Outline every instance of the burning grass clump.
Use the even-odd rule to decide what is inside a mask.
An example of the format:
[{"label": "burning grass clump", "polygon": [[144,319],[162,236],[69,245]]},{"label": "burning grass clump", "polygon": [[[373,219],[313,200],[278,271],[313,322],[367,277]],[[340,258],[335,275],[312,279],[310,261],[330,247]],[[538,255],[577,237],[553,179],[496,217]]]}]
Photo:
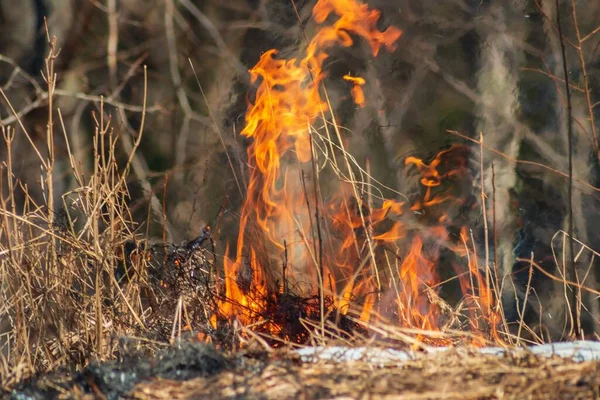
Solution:
[{"label": "burning grass clump", "polygon": [[[183,335],[204,341],[209,341],[222,348],[237,348],[253,335],[259,335],[269,346],[276,347],[290,344],[303,345],[308,343],[312,337],[312,331],[322,323],[327,323],[327,330],[323,331],[324,336],[331,338],[330,329],[335,329],[335,335],[348,340],[367,333],[365,329],[337,310],[332,296],[323,297],[323,311],[318,295],[296,295],[289,288],[290,284],[286,281],[275,291],[264,291],[254,286],[252,281],[238,275],[235,284],[243,287],[244,297],[262,305],[261,309],[255,309],[226,294],[226,278],[222,277],[222,270],[209,227],[205,227],[197,238],[179,245],[168,243],[147,244],[141,241],[137,246],[127,242],[124,253],[125,268],[117,270],[119,282],[131,282],[135,260],[144,259],[147,265],[147,282],[142,291],[142,300],[147,307],[147,321],[148,331],[143,335],[148,339],[170,344]],[[252,322],[250,326],[240,326],[237,319],[243,317]],[[248,276],[254,276],[253,266],[248,265]],[[233,309],[236,313],[228,313]]]},{"label": "burning grass clump", "polygon": [[[264,299],[265,308],[259,312],[251,312],[248,316],[255,322],[241,331],[242,339],[245,342],[255,335],[270,347],[296,346],[307,345],[313,341],[315,332],[322,328],[322,340],[333,339],[342,339],[350,342],[366,335],[368,330],[341,313],[336,309],[333,299],[329,296],[324,297],[324,305],[325,315],[321,315],[320,299],[318,295],[306,296],[300,296],[289,293],[275,293]],[[211,338],[219,337],[222,332],[230,331],[235,320],[218,315],[216,319],[219,329],[211,329]],[[241,343],[239,336],[235,343],[238,347]],[[224,341],[231,347],[231,342]],[[223,301],[232,301],[224,298]],[[220,343],[216,339],[214,343]]]},{"label": "burning grass clump", "polygon": [[[32,375],[52,371],[66,365],[81,370],[94,361],[109,361],[123,355],[123,349],[151,357],[164,343],[174,343],[182,337],[211,342],[224,349],[238,349],[254,339],[268,347],[322,343],[332,340],[351,342],[373,336],[398,339],[405,344],[440,336],[439,312],[443,303],[437,293],[435,249],[427,252],[423,245],[447,240],[449,221],[442,215],[423,241],[416,228],[408,232],[400,218],[404,204],[380,196],[374,206],[371,189],[359,188],[355,173],[360,167],[347,152],[332,111],[329,117],[338,139],[313,127],[327,105],[321,98],[321,85],[325,72],[306,88],[311,68],[321,70],[327,49],[337,43],[347,47],[353,44],[348,31],[376,40],[370,42],[374,54],[382,47],[392,50],[401,32],[392,26],[382,33],[377,27],[378,12],[351,2],[352,9],[366,17],[352,19],[349,26],[323,27],[300,66],[294,61],[277,60],[266,54],[251,74],[269,79],[269,67],[283,68],[288,83],[264,79],[258,92],[265,93],[269,83],[278,86],[283,108],[302,98],[308,102],[291,125],[286,119],[291,112],[279,110],[276,115],[284,120],[270,121],[270,113],[259,115],[260,124],[251,122],[254,108],[248,112],[247,135],[256,127],[254,140],[248,149],[250,168],[248,192],[240,217],[238,242],[234,261],[214,242],[211,230],[205,227],[197,238],[178,246],[164,239],[151,242],[148,226],[132,216],[131,172],[141,165],[136,153],[143,139],[147,94],[145,86],[139,131],[135,137],[116,130],[102,100],[92,115],[95,125],[89,175],[72,153],[69,136],[61,114],[52,103],[56,75],[52,66],[58,54],[52,40],[45,70],[48,87],[48,115],[46,152],[39,151],[18,115],[14,115],[37,157],[42,173],[37,197],[15,177],[14,129],[1,126],[7,149],[6,169],[0,170],[2,193],[0,197],[0,327],[0,380],[5,389]],[[426,182],[423,201],[410,211],[421,212],[430,204],[451,203],[456,199],[434,197],[443,177],[465,171],[463,163],[457,173],[436,169],[443,162],[438,157],[429,163],[414,159]],[[316,164],[322,162],[338,172],[342,193],[329,203],[323,201]],[[490,289],[475,264],[468,263],[472,281],[464,281],[465,288],[480,305]],[[301,163],[283,171],[258,161],[292,158],[293,152],[260,157],[261,150],[286,152],[294,147]],[[66,150],[63,166],[71,186],[59,194],[56,186],[59,161],[54,149],[59,137]],[[301,164],[314,170],[309,182],[281,181]],[[148,190],[150,214],[166,223],[166,211]],[[316,147],[338,153],[346,165],[334,164],[331,158],[320,159]],[[343,11],[320,3],[319,23]],[[277,251],[286,253],[282,275],[274,266]],[[362,80],[353,80],[358,102]],[[493,302],[486,302],[481,308],[492,315]],[[255,101],[269,109],[265,95]],[[271,133],[276,128],[285,136],[273,139]],[[414,329],[406,334],[397,327]],[[288,247],[285,236],[294,236]],[[379,223],[389,228],[381,233]],[[145,191],[149,186],[138,182]],[[326,129],[330,122],[323,117]]]}]

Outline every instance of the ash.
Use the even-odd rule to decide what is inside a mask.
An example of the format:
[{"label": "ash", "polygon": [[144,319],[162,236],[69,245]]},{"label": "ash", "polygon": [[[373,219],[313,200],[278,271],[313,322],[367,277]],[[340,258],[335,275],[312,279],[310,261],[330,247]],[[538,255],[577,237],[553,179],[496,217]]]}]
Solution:
[{"label": "ash", "polygon": [[230,362],[212,347],[204,344],[190,342],[168,348],[151,358],[132,355],[127,355],[124,359],[101,363],[93,363],[81,371],[70,374],[66,371],[58,371],[54,373],[34,378],[24,382],[14,390],[9,398],[16,400],[31,400],[57,398],[62,393],[69,392],[73,394],[93,394],[98,398],[115,399],[122,398],[140,382],[153,378],[157,378],[182,381],[200,377],[206,377],[214,375],[230,367]]},{"label": "ash", "polygon": [[[303,362],[331,361],[336,362],[362,361],[378,365],[386,365],[392,363],[399,364],[415,358],[418,353],[408,350],[399,350],[387,348],[351,347],[338,346],[326,347],[318,346],[316,347],[308,347],[296,350]],[[471,350],[482,354],[503,356],[508,354],[515,355],[522,353],[530,353],[538,356],[549,357],[563,357],[577,362],[600,361],[600,342],[588,341],[574,341],[528,346],[529,347],[507,349],[500,347],[469,348]],[[426,350],[431,353],[437,353],[447,351],[455,348],[445,347],[434,347]]]}]

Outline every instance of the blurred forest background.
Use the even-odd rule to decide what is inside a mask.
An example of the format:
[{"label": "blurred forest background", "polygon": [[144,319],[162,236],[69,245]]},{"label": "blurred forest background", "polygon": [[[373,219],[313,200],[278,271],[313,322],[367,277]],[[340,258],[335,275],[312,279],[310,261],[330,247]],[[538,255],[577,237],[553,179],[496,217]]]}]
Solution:
[{"label": "blurred forest background", "polygon": [[[248,58],[245,39],[249,31],[287,33],[278,23],[264,21],[255,3],[244,1],[213,2],[195,1],[116,1],[100,2],[83,0],[27,1],[21,2],[3,1],[1,11],[2,84],[7,95],[39,146],[45,142],[47,94],[33,82],[41,82],[41,73],[48,48],[43,19],[47,14],[50,34],[57,36],[60,52],[55,66],[58,76],[56,105],[62,111],[73,151],[88,177],[93,167],[92,142],[94,131],[93,110],[98,113],[100,96],[104,96],[107,114],[112,114],[114,127],[120,134],[121,157],[125,157],[131,150],[134,132],[139,129],[143,91],[143,64],[148,66],[148,111],[146,128],[140,150],[134,161],[131,185],[134,212],[142,222],[150,209],[151,221],[160,223],[153,233],[160,235],[164,204],[168,217],[168,235],[170,240],[178,241],[199,234],[201,227],[215,217],[220,206],[230,207],[227,193],[231,191],[230,170],[225,162],[224,149],[207,110],[209,104],[219,125],[226,120],[225,115],[235,96],[244,96],[249,87],[247,66],[260,55],[261,47],[255,46],[255,56]],[[39,169],[29,143],[17,134],[15,150],[20,160],[16,174],[33,188],[39,180]],[[243,125],[243,109],[222,132],[228,150],[242,158],[243,148],[232,127]],[[59,168],[68,168],[64,140],[57,139],[57,150]],[[71,189],[73,182],[60,179],[56,193],[58,204],[62,194]],[[15,118],[3,102],[2,121],[6,125],[15,123]],[[206,101],[202,98],[191,63],[206,94]],[[42,193],[30,193],[38,198]],[[241,83],[235,90],[234,82]]]},{"label": "blurred forest background", "polygon": [[[410,155],[428,159],[454,142],[471,146],[474,176],[483,171],[487,194],[495,190],[497,205],[498,251],[504,271],[510,275],[518,257],[529,258],[533,251],[542,267],[556,268],[557,231],[569,231],[569,115],[573,122],[572,148],[574,233],[583,245],[575,248],[584,272],[595,280],[600,239],[598,120],[600,116],[600,2],[588,0],[559,1],[537,0],[371,0],[368,4],[382,11],[381,26],[395,25],[404,31],[396,51],[373,58],[364,43],[333,51],[326,65],[331,80],[327,82],[340,125],[346,127],[351,152],[361,164],[369,157],[372,173],[380,182],[409,197],[419,196],[419,175],[405,167],[404,159]],[[177,243],[198,236],[205,225],[221,225],[224,235],[235,235],[246,177],[246,140],[239,135],[252,90],[248,71],[265,51],[278,47],[283,57],[296,57],[316,27],[310,16],[313,1],[265,0],[0,0],[0,86],[5,96],[0,102],[0,125],[15,127],[16,133],[12,146],[14,178],[23,183],[15,193],[18,208],[29,195],[42,205],[45,201],[39,160],[23,131],[25,127],[37,149],[46,149],[49,93],[41,75],[49,49],[44,20],[57,41],[55,108],[60,108],[71,150],[85,177],[94,174],[93,141],[101,98],[117,137],[118,158],[125,164],[140,130],[144,85],[143,65],[148,66],[147,111],[143,137],[128,178],[132,215],[154,239]],[[63,204],[61,196],[77,186],[71,174],[62,125],[55,117],[54,203]],[[358,109],[349,95],[350,84],[340,77],[348,73],[366,77],[366,109]],[[568,114],[561,43],[556,22],[557,10],[561,16],[572,109]],[[483,217],[475,216],[468,224],[480,235]],[[485,160],[479,165],[480,131],[486,145]],[[590,300],[588,309],[599,317],[597,300]],[[6,147],[1,143],[0,159],[6,160]],[[556,293],[541,288],[538,295]]]},{"label": "blurred forest background", "polygon": [[[0,1],[0,84],[26,127],[34,133],[33,141],[45,141],[47,93],[40,82],[48,47],[43,17],[48,16],[49,33],[58,39],[56,106],[61,109],[74,154],[89,176],[94,122],[92,116],[102,96],[119,136],[122,155],[128,154],[140,122],[143,87],[142,65],[148,65],[148,116],[140,151],[134,159],[131,181],[135,214],[143,221],[150,209],[153,234],[162,235],[164,205],[166,209],[168,239],[177,242],[197,235],[204,224],[212,224],[221,209],[235,214],[241,200],[225,152],[229,152],[236,172],[243,176],[246,143],[238,134],[243,127],[248,93],[252,92],[247,71],[267,49],[279,48],[284,56],[294,55],[312,33],[311,2],[285,0],[234,0],[225,2],[186,0],[25,0],[17,2]],[[553,1],[523,1],[507,2],[454,0],[448,1],[374,0],[369,3],[383,12],[382,26],[393,24],[405,30],[397,51],[372,60],[367,52],[348,48],[331,57],[331,86],[342,85],[337,101],[341,122],[353,132],[352,141],[359,160],[370,154],[376,178],[408,196],[415,186],[403,171],[403,159],[410,155],[429,157],[450,143],[463,141],[446,130],[453,130],[477,139],[481,130],[490,146],[517,158],[548,164],[560,171],[567,172],[561,56],[557,42]],[[589,34],[581,49],[587,68],[584,75],[581,68],[570,1],[561,2],[572,85],[594,87],[600,77],[600,35],[592,34],[600,19],[600,4],[588,1],[577,1],[580,38]],[[585,95],[575,90],[576,137],[576,169],[585,183],[595,186],[595,157],[590,150],[597,141],[591,129]],[[19,134],[14,144],[19,161],[15,175],[30,186],[30,194],[39,198],[39,169],[29,143]],[[348,83],[336,84],[335,77],[349,72],[363,73],[373,84],[366,88],[368,109],[359,113],[347,100]],[[550,191],[567,183],[563,178],[524,165],[522,173],[531,175]],[[3,125],[15,125],[16,118],[3,100],[0,111]],[[66,168],[64,144],[60,137],[57,141],[58,169]],[[66,179],[57,181],[56,200],[74,184]],[[500,186],[504,167],[510,164],[500,158],[497,166]],[[513,179],[507,186],[519,192],[521,183]],[[499,110],[506,115],[490,116],[490,108]],[[503,81],[518,83],[518,89],[503,85]],[[485,49],[497,45],[496,54]],[[598,99],[592,89],[592,104]]]}]

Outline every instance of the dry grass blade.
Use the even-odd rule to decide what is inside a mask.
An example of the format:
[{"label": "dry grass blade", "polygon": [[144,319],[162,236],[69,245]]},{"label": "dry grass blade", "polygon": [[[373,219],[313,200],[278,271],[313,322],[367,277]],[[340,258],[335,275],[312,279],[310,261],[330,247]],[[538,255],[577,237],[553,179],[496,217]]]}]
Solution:
[{"label": "dry grass blade", "polygon": [[[39,371],[51,370],[62,364],[85,366],[91,359],[108,359],[115,352],[114,335],[138,334],[145,331],[140,288],[145,284],[135,272],[143,270],[146,261],[142,256],[134,260],[122,252],[125,244],[137,240],[131,229],[136,226],[128,210],[129,196],[125,183],[132,156],[122,172],[117,165],[116,137],[108,119],[104,118],[102,101],[94,139],[94,174],[84,178],[79,170],[80,162],[70,152],[69,139],[60,111],[54,110],[53,95],[57,83],[53,65],[58,54],[52,38],[46,64],[45,78],[48,88],[47,158],[41,158],[45,204],[38,206],[31,197],[25,196],[23,205],[16,202],[23,190],[12,171],[14,161],[10,154],[0,180],[7,183],[8,202],[1,198],[0,211],[3,222],[0,238],[0,275],[3,283],[0,292],[0,323],[2,330],[0,338],[2,374],[1,385],[5,387]],[[63,131],[73,178],[82,187],[59,196],[54,189],[56,160],[54,126],[53,119],[56,111]],[[4,140],[10,150],[13,136],[11,128],[3,126]],[[123,270],[129,270],[131,282],[138,281],[135,285],[123,286]],[[133,151],[139,146],[143,123]]]}]

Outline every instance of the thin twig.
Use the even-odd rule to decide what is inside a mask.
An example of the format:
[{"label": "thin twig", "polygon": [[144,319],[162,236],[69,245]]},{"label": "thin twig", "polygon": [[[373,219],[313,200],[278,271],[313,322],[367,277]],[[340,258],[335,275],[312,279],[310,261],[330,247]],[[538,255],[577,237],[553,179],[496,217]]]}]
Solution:
[{"label": "thin twig", "polygon": [[483,139],[483,133],[480,133],[480,168],[481,190],[480,194],[481,198],[481,205],[484,229],[484,237],[485,259],[485,267],[486,285],[486,289],[489,290],[490,286],[490,281],[489,277],[490,269],[489,263],[490,259],[489,248],[489,235],[486,198],[487,198],[485,191],[484,178],[484,173],[483,160],[484,156],[483,147],[484,140]]},{"label": "thin twig", "polygon": [[[512,162],[517,164],[526,165],[537,167],[551,172],[559,176],[569,179],[569,174],[556,169],[544,164],[537,162],[529,161],[525,160],[515,159],[509,156],[502,152],[492,148],[484,144],[483,148]],[[451,130],[447,130],[448,133],[455,135],[473,143],[480,144],[479,140],[471,138],[457,131]],[[595,192],[600,192],[600,188],[594,186],[588,183],[571,176],[574,182],[576,182],[589,189]]]},{"label": "thin twig", "polygon": [[323,334],[324,334],[324,290],[324,277],[323,254],[323,241],[320,222],[319,183],[319,177],[318,170],[316,166],[316,155],[313,143],[313,138],[312,131],[309,125],[309,137],[311,153],[311,161],[313,176],[315,211],[315,222],[317,234],[318,258],[319,265],[318,266],[320,283],[319,281],[319,297],[321,321],[321,326]]},{"label": "thin twig", "polygon": [[197,84],[201,92],[204,101],[206,105],[209,112],[210,118],[212,122],[214,127],[217,132],[222,145],[237,186],[239,192],[242,197],[244,196],[244,191],[243,191],[231,158],[230,153],[224,139],[216,119],[213,113],[203,88],[200,82],[197,74],[191,59],[187,59],[190,65],[194,75]]},{"label": "thin twig", "polygon": [[[567,140],[568,162],[568,197],[567,201],[568,217],[569,247],[569,262],[572,279],[577,279],[577,273],[575,269],[575,262],[574,243],[572,239],[574,235],[573,210],[573,133],[572,107],[566,51],[563,37],[560,7],[559,0],[556,0],[556,20],[561,48],[562,54],[562,60],[565,83],[567,104]],[[571,304],[571,312],[575,312],[577,302],[579,299],[579,292],[572,291],[569,300]],[[580,328],[579,323],[581,322],[573,316],[573,322],[578,325],[572,327],[576,336],[579,336]]]}]

